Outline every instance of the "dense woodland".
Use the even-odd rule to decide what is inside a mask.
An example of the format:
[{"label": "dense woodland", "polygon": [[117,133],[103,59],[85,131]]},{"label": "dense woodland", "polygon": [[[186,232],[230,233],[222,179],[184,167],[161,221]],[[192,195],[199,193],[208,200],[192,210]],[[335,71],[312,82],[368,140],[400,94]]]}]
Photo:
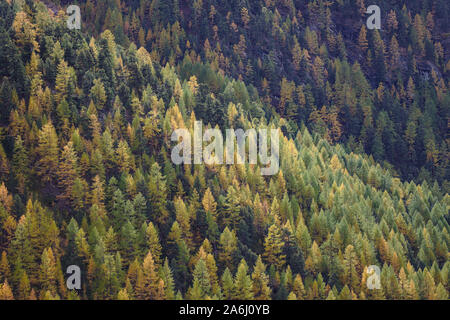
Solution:
[{"label": "dense woodland", "polygon": [[[376,1],[382,10],[382,30],[366,30],[365,0],[309,1],[124,0],[76,1],[82,8],[82,30],[68,30],[64,1],[5,0],[0,2],[0,260],[0,299],[449,299],[449,144],[449,4],[446,0]],[[181,127],[192,131],[195,120],[202,120],[205,128],[277,128],[280,136],[280,173],[262,177],[259,165],[174,165],[170,159],[172,131]],[[82,290],[67,290],[65,270],[71,264],[82,268]],[[369,290],[366,285],[370,264],[381,268],[381,289]]]},{"label": "dense woodland", "polygon": [[[261,1],[229,0],[225,1],[203,0],[187,1],[179,0],[89,1],[77,1],[83,8],[84,28],[91,34],[99,35],[107,29],[114,34],[116,42],[128,48],[131,41],[147,49],[155,63],[175,65],[180,63],[188,56],[194,61],[209,64],[214,71],[243,81],[258,93],[265,105],[264,109],[267,119],[275,112],[289,122],[285,132],[293,138],[303,123],[332,143],[338,142],[347,146],[349,151],[371,154],[376,161],[393,168],[393,175],[409,180],[432,183],[436,180],[444,186],[446,193],[450,189],[448,163],[449,154],[448,125],[450,99],[448,91],[450,44],[450,4],[447,0],[379,1],[357,0],[321,1],[267,0]],[[381,30],[366,30],[366,7],[371,4],[380,5],[382,17]],[[223,123],[222,119],[207,117],[214,123]],[[75,1],[61,1],[68,4]]]}]

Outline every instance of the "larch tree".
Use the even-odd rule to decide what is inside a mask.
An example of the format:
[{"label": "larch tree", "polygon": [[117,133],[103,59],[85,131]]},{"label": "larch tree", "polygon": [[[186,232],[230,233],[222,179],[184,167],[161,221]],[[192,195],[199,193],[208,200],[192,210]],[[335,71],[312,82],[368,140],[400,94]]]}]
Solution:
[{"label": "larch tree", "polygon": [[56,269],[56,263],[52,248],[44,249],[41,260],[40,274],[41,294],[44,294],[48,291],[55,295],[57,286],[56,288],[57,283],[56,282],[57,278]]},{"label": "larch tree", "polygon": [[15,177],[17,182],[17,189],[22,195],[25,191],[29,177],[30,170],[29,165],[29,158],[27,150],[21,137],[19,136],[16,140],[14,144],[13,158],[12,163],[13,172],[15,173]]},{"label": "larch tree", "polygon": [[56,92],[55,97],[55,101],[57,105],[61,103],[64,99],[66,99],[69,92],[69,87],[71,83],[69,82],[73,81],[73,77],[75,77],[75,72],[73,68],[68,66],[67,62],[62,59],[57,68],[57,73],[55,83],[55,88]]},{"label": "larch tree", "polygon": [[234,229],[238,225],[240,209],[239,208],[239,196],[237,191],[233,186],[229,186],[227,190],[227,195],[224,201],[224,208],[222,212],[222,220],[225,225]]},{"label": "larch tree", "polygon": [[104,108],[107,98],[104,85],[100,79],[96,79],[93,81],[93,85],[90,91],[90,95],[92,100],[97,108],[98,109],[100,110]]},{"label": "larch tree", "polygon": [[206,213],[211,213],[214,218],[216,218],[216,212],[217,204],[211,191],[210,188],[207,188],[206,192],[205,190],[205,194],[202,200],[202,204],[204,209]]},{"label": "larch tree", "polygon": [[231,270],[234,270],[234,262],[235,258],[234,256],[237,250],[237,239],[234,229],[232,232],[226,226],[224,230],[220,237],[219,250],[219,254],[218,259],[222,265],[227,267]]},{"label": "larch tree", "polygon": [[166,207],[167,191],[167,185],[165,177],[161,172],[161,168],[158,163],[154,163],[151,168],[149,182],[148,187],[149,199],[148,204],[149,202],[152,211],[153,217],[157,222],[161,224],[165,223],[168,217],[168,213]]},{"label": "larch tree", "polygon": [[161,278],[164,282],[164,286],[165,298],[168,300],[174,300],[175,296],[175,285],[171,269],[168,262],[168,261],[167,257],[164,262],[163,266],[161,270]]},{"label": "larch tree", "polygon": [[358,39],[358,43],[361,50],[362,51],[365,53],[367,51],[368,47],[367,34],[367,30],[364,24],[363,24],[360,30]]},{"label": "larch tree", "polygon": [[359,262],[354,248],[352,245],[348,245],[345,250],[343,262],[344,272],[343,274],[345,279],[342,281],[352,287],[352,291],[359,292],[359,276],[361,273]]},{"label": "larch tree", "polygon": [[27,275],[25,271],[23,271],[20,280],[18,288],[18,294],[17,298],[20,300],[26,300],[29,298],[31,290],[30,283]]},{"label": "larch tree", "polygon": [[189,246],[193,246],[193,237],[191,229],[191,216],[184,202],[181,198],[175,199],[176,220],[178,223],[181,229],[183,238]]},{"label": "larch tree", "polygon": [[61,189],[61,194],[57,197],[66,201],[72,201],[74,198],[74,185],[75,181],[78,176],[78,161],[76,153],[73,147],[73,143],[70,141],[63,149],[60,158],[59,165],[57,173],[58,179],[58,184]]},{"label": "larch tree", "polygon": [[239,300],[252,300],[254,297],[252,289],[252,282],[251,278],[248,274],[248,267],[246,261],[242,259],[238,267],[235,277],[234,285],[235,289],[235,294],[236,294],[235,298]]},{"label": "larch tree", "polygon": [[223,297],[225,300],[229,300],[234,299],[235,295],[234,288],[234,284],[232,275],[230,271],[227,266],[221,278],[222,293]]},{"label": "larch tree", "polygon": [[0,283],[4,282],[5,280],[5,279],[9,278],[11,270],[9,264],[6,251],[2,251],[2,253],[0,263]]},{"label": "larch tree", "polygon": [[157,295],[159,280],[157,272],[151,252],[149,252],[145,258],[143,262],[142,267],[138,272],[138,278],[136,286],[136,293],[138,298],[143,299],[154,299]]},{"label": "larch tree", "polygon": [[162,246],[161,248],[158,232],[153,223],[151,222],[150,221],[146,230],[146,235],[148,243],[148,248],[149,248],[155,263],[155,265],[160,265],[161,263],[161,256]]},{"label": "larch tree", "polygon": [[194,280],[193,281],[193,287],[189,289],[188,295],[189,295],[191,299],[196,300],[201,300],[206,299],[211,297],[211,286],[209,274],[204,260],[200,259],[197,263],[194,270],[193,275]]},{"label": "larch tree", "polygon": [[17,42],[18,46],[27,51],[39,51],[39,44],[36,40],[37,34],[37,29],[36,25],[31,22],[29,17],[26,12],[22,11],[18,11],[16,15],[12,27],[17,38]]},{"label": "larch tree", "polygon": [[266,273],[266,268],[262,261],[261,256],[258,256],[252,275],[252,289],[254,298],[258,300],[266,300],[270,299],[271,295],[271,289],[269,286],[269,279]]},{"label": "larch tree", "polygon": [[282,239],[281,235],[281,231],[278,226],[274,224],[269,227],[268,235],[265,239],[264,246],[264,252],[263,256],[269,265],[274,265],[277,270],[281,270],[285,263],[286,256],[283,253],[282,249],[284,245],[284,241]]},{"label": "larch tree", "polygon": [[2,284],[0,284],[0,300],[14,300],[14,296],[10,286],[9,285],[7,280]]}]

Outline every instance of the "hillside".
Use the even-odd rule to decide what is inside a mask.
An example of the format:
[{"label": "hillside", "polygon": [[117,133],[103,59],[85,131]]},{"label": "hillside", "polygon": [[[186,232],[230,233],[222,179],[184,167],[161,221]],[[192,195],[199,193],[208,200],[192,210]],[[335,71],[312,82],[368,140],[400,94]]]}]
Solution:
[{"label": "hillside", "polygon": [[[446,9],[434,12],[436,27],[417,35],[415,44],[426,51],[403,50],[415,28],[426,24],[403,19],[420,9],[425,16],[437,5],[447,9],[446,1],[408,1],[411,7],[403,12],[398,28],[407,27],[405,40],[399,35],[400,69],[394,76],[390,66],[383,75],[373,75],[385,54],[370,52],[384,41],[375,34],[364,52],[347,31],[333,52],[329,47],[329,38],[355,22],[348,1],[337,1],[331,6],[344,6],[331,22],[326,18],[331,5],[324,2],[265,1],[260,4],[226,2],[211,16],[212,1],[174,2],[140,1],[89,1],[82,7],[84,30],[68,30],[63,10],[56,14],[40,1],[1,1],[0,6],[0,98],[2,111],[0,119],[0,299],[442,299],[449,299],[449,197],[447,190],[448,153],[446,136],[448,111],[448,57],[427,47],[442,48]],[[269,177],[259,174],[263,163],[236,165],[216,164],[174,165],[171,156],[173,130],[186,129],[192,133],[197,119],[207,128],[277,129],[280,143],[278,173]],[[65,269],[72,264],[81,267],[82,290],[67,290]],[[380,290],[367,288],[368,266],[380,267]],[[431,65],[429,79],[411,67],[410,63]],[[373,55],[373,67],[361,62]],[[249,11],[249,22],[241,8],[245,4]],[[212,29],[200,28],[212,22]],[[218,25],[216,41],[212,33]]]}]

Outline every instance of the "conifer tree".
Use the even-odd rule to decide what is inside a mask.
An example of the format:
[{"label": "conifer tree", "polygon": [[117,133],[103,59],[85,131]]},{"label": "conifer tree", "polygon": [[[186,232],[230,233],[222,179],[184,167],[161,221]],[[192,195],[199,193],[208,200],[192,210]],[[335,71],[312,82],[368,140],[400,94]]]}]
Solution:
[{"label": "conifer tree", "polygon": [[223,232],[220,237],[219,254],[218,258],[221,264],[225,266],[231,270],[234,270],[234,264],[235,254],[237,250],[237,240],[235,230],[231,231],[226,226]]},{"label": "conifer tree", "polygon": [[55,258],[52,249],[48,248],[49,249],[45,249],[42,255],[40,271],[40,277],[41,277],[40,281],[42,289],[41,294],[45,294],[48,292],[52,293],[52,295],[56,294],[56,267]]},{"label": "conifer tree", "polygon": [[54,128],[51,122],[47,122],[39,132],[37,152],[38,156],[37,169],[38,167],[37,173],[41,178],[44,183],[49,183],[53,181],[55,176],[55,170],[58,166],[58,137]]},{"label": "conifer tree", "polygon": [[156,299],[157,295],[159,280],[155,267],[153,258],[150,251],[145,258],[143,262],[142,267],[138,272],[136,287],[136,294],[139,299]]},{"label": "conifer tree", "polygon": [[368,48],[367,34],[367,30],[364,24],[363,24],[360,30],[359,36],[358,39],[358,43],[361,50],[361,51],[366,52]]},{"label": "conifer tree", "polygon": [[230,271],[227,266],[221,278],[222,290],[223,297],[225,300],[229,300],[234,299],[235,295],[234,290],[234,284],[232,275]]},{"label": "conifer tree", "polygon": [[30,169],[29,164],[29,158],[27,150],[25,146],[21,137],[19,136],[16,140],[14,146],[12,165],[13,170],[17,183],[17,189],[19,193],[23,194],[28,183]]},{"label": "conifer tree", "polygon": [[58,174],[58,183],[62,191],[62,192],[59,196],[60,199],[71,201],[74,200],[74,187],[75,181],[78,176],[78,160],[75,151],[73,147],[73,143],[70,141],[64,148],[61,154],[59,163]]},{"label": "conifer tree", "polygon": [[1,285],[0,286],[0,300],[14,300],[14,297],[11,289],[9,285],[7,280]]},{"label": "conifer tree", "polygon": [[252,287],[252,282],[251,278],[248,274],[248,268],[247,264],[243,258],[238,267],[237,272],[235,276],[235,280],[234,284],[235,288],[236,299],[241,300],[250,300],[254,298]]},{"label": "conifer tree", "polygon": [[158,232],[152,222],[149,222],[148,226],[146,230],[146,234],[148,241],[148,247],[149,247],[156,266],[161,264],[161,252],[162,248],[160,244]]},{"label": "conifer tree", "polygon": [[193,287],[189,291],[189,295],[191,299],[195,300],[199,300],[206,299],[211,296],[211,285],[208,270],[207,270],[205,261],[201,258],[197,263],[194,270],[193,275],[194,280],[193,281]]},{"label": "conifer tree", "polygon": [[268,277],[265,272],[266,268],[262,261],[261,256],[258,256],[252,275],[252,284],[253,295],[255,299],[260,300],[266,300],[270,299],[271,294],[271,290],[269,286],[269,281]]}]

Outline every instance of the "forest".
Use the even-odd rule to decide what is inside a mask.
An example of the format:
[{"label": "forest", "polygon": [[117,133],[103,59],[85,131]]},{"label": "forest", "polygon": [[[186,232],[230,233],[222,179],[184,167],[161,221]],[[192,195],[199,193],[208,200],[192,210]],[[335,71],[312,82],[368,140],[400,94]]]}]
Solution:
[{"label": "forest", "polygon": [[[450,287],[449,167],[450,65],[450,3],[445,0],[375,1],[381,9],[382,28],[370,30],[366,26],[368,0],[263,0],[111,0],[99,1],[1,0],[0,13],[0,300],[357,300],[361,299],[448,300]],[[205,129],[275,129],[279,137],[279,171],[271,176],[260,175],[261,164],[174,164],[171,158],[173,130],[185,129],[192,133],[196,122],[201,120]],[[81,30],[68,29],[66,7],[72,3],[81,7]],[[81,290],[68,289],[66,269],[73,264],[81,268]],[[379,266],[379,289],[368,288],[369,266]]]}]

